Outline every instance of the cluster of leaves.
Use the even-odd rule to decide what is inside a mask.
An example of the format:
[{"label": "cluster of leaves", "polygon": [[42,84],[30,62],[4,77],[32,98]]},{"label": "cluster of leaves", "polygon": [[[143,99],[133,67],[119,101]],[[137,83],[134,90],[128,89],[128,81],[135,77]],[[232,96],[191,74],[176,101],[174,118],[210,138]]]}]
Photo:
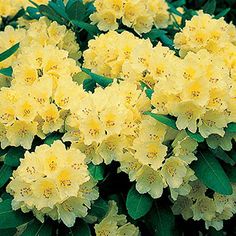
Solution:
[{"label": "cluster of leaves", "polygon": [[[98,185],[100,192],[100,198],[94,202],[89,214],[97,217],[98,221],[102,220],[108,210],[108,200],[115,200],[119,208],[119,212],[128,215],[128,220],[134,224],[138,225],[143,235],[159,235],[163,236],[176,235],[199,235],[200,232],[205,235],[224,235],[223,231],[217,232],[212,229],[205,231],[203,223],[197,223],[190,220],[186,222],[180,217],[174,217],[169,207],[171,202],[167,199],[169,194],[167,189],[161,199],[154,200],[147,194],[142,195],[138,193],[130,182],[126,174],[122,173],[117,174],[118,163],[113,162],[110,166],[100,165],[96,166],[92,164],[89,165],[89,170],[92,176],[98,181]],[[74,227],[69,229],[62,224],[48,219],[43,224],[36,220],[32,214],[24,214],[20,211],[13,211],[11,207],[11,196],[5,193],[5,188],[12,174],[13,170],[19,166],[20,160],[24,155],[25,149],[18,147],[11,147],[4,150],[0,150],[0,156],[4,156],[4,160],[1,165],[0,170],[0,196],[3,201],[0,204],[0,235],[14,235],[18,230],[23,236],[32,235],[80,235],[82,236],[93,235],[93,227],[84,221],[79,219]],[[13,18],[4,19],[1,29],[8,24],[15,25],[18,17],[22,16],[28,19],[37,19],[42,15],[47,16],[48,18],[66,26],[76,32],[78,41],[81,46],[82,50],[86,49],[88,40],[94,37],[100,33],[97,27],[90,24],[89,15],[95,10],[92,3],[83,4],[81,0],[71,0],[65,5],[62,0],[50,1],[48,5],[38,5],[33,3],[35,7],[30,7],[17,13]],[[194,134],[187,130],[189,136],[199,142],[198,160],[194,162],[191,167],[195,170],[197,177],[211,190],[227,195],[232,193],[231,182],[236,182],[236,153],[233,148],[231,152],[226,152],[219,148],[215,150],[209,149],[203,137],[197,133]],[[170,10],[171,14],[176,14],[182,17],[181,25],[173,25],[164,30],[154,29],[142,37],[148,38],[155,44],[159,41],[173,49],[173,35],[182,28],[187,20],[196,14],[195,10],[202,9],[206,12],[217,15],[216,17],[226,16],[228,21],[236,21],[235,0],[218,1],[214,0],[189,1],[181,0],[169,1]],[[103,87],[108,86],[113,80],[100,75],[96,75],[84,67],[83,71],[89,75],[89,78],[84,80],[83,86],[86,91],[93,91],[97,84]],[[157,115],[149,112],[147,114],[162,123],[177,130],[174,117]],[[43,143],[50,145],[56,140],[61,139],[61,134],[57,133],[52,133],[44,140],[39,139],[34,140],[32,151],[37,146]],[[0,61],[4,60],[16,52],[20,44],[17,44],[6,51],[0,54]],[[235,218],[226,223],[224,231],[231,235],[236,234],[236,228],[232,224]],[[227,127],[226,132],[236,133],[236,124],[232,123]],[[0,69],[0,73],[10,77],[12,72],[11,68]],[[153,91],[144,84],[141,85],[146,89],[147,97],[151,98]],[[185,14],[182,14],[176,9],[183,6]]]}]

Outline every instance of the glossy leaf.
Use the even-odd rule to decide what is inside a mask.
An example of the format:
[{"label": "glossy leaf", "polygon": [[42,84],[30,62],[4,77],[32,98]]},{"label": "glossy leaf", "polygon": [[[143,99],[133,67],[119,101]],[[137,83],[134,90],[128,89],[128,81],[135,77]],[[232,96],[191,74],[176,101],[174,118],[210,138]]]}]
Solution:
[{"label": "glossy leaf", "polygon": [[105,179],[104,178],[105,166],[102,164],[98,165],[95,165],[91,163],[88,165],[88,169],[93,178],[98,181],[101,180]]},{"label": "glossy leaf", "polygon": [[7,183],[11,176],[13,171],[11,167],[5,164],[3,164],[0,170],[0,188],[4,186]]},{"label": "glossy leaf", "polygon": [[6,76],[11,77],[13,72],[12,67],[10,67],[6,68],[0,69],[0,74],[2,74]]},{"label": "glossy leaf", "polygon": [[176,126],[176,122],[175,120],[168,117],[168,116],[156,114],[148,111],[143,113],[146,115],[148,115],[160,122],[174,129],[178,130],[178,128]]},{"label": "glossy leaf", "polygon": [[129,191],[127,196],[126,203],[126,208],[127,206],[128,213],[132,218],[136,220],[144,216],[148,213],[152,206],[153,200],[148,194],[142,194],[138,193],[134,185]]},{"label": "glossy leaf", "polygon": [[12,55],[17,51],[19,47],[19,43],[18,43],[14,45],[5,51],[0,54],[0,62],[1,62],[8,58]]},{"label": "glossy leaf", "polygon": [[1,202],[0,203],[0,229],[5,229],[17,227],[31,221],[32,219],[32,215],[30,214],[26,214],[22,212],[19,210],[16,211],[12,209],[11,205],[11,201],[12,200],[8,199]]},{"label": "glossy leaf", "polygon": [[156,202],[155,203],[151,211],[147,216],[147,223],[149,224],[148,226],[152,228],[152,235],[155,236],[173,236],[175,235],[174,231],[175,223],[175,219],[173,214],[170,209],[166,206],[162,206]]},{"label": "glossy leaf", "polygon": [[4,162],[7,165],[12,167],[16,167],[19,166],[20,162],[20,158],[23,158],[24,156],[25,150],[21,147],[14,147],[10,148],[5,157]]},{"label": "glossy leaf", "polygon": [[224,170],[215,156],[209,151],[204,151],[200,152],[200,150],[197,155],[198,159],[198,160],[193,162],[192,167],[192,168],[195,172],[196,175],[202,183],[206,185],[209,188],[221,194],[226,195],[231,195],[233,191],[232,192],[232,187],[230,183],[230,181]]}]

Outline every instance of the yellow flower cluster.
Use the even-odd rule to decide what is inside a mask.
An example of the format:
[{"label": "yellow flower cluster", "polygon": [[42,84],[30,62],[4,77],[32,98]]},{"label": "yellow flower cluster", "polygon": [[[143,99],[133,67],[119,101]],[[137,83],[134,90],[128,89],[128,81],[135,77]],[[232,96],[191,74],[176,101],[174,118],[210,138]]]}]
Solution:
[{"label": "yellow flower cluster", "polygon": [[62,220],[65,225],[69,227],[73,226],[77,217],[85,217],[92,201],[98,198],[98,192],[95,186],[96,182],[90,177],[89,172],[85,163],[85,155],[78,150],[72,148],[67,150],[61,141],[55,141],[51,147],[47,145],[37,146],[35,152],[26,152],[24,159],[21,159],[21,164],[13,174],[12,180],[7,187],[7,190],[14,198],[12,202],[13,209],[17,210],[19,208],[24,212],[32,211],[37,218],[43,222],[45,214],[56,220]]},{"label": "yellow flower cluster", "polygon": [[125,31],[120,34],[114,31],[109,32],[101,35],[95,39],[89,41],[89,48],[84,53],[84,67],[91,69],[95,73],[100,74],[112,78],[121,78],[136,83],[142,81],[152,88],[160,76],[167,77],[179,75],[177,64],[180,59],[174,55],[174,52],[170,50],[170,49],[159,44],[154,48],[149,40],[140,39],[132,34]]},{"label": "yellow flower cluster", "polygon": [[181,73],[176,77],[174,76],[167,79],[163,77],[156,83],[151,101],[153,106],[155,107],[154,112],[160,114],[169,114],[178,118],[176,124],[179,130],[187,128],[192,132],[195,133],[198,129],[202,136],[206,138],[212,134],[217,134],[223,137],[225,132],[224,129],[228,123],[236,121],[236,109],[234,99],[235,95],[234,88],[234,81],[230,78],[230,73],[223,59],[217,55],[211,54],[205,50],[201,50],[196,53],[189,52],[181,62],[177,65],[178,69]]},{"label": "yellow flower cluster", "polygon": [[[0,3],[0,16],[3,17],[14,16],[21,8],[25,8],[31,5],[31,3],[27,0],[1,0]],[[35,3],[40,4],[47,4],[48,2],[48,0],[34,0]]]},{"label": "yellow flower cluster", "polygon": [[110,236],[123,236],[127,235],[132,236],[139,236],[140,234],[139,229],[135,226],[132,224],[127,222],[126,217],[125,215],[118,215],[118,208],[115,202],[116,201],[109,201],[109,210],[105,217],[104,218],[99,224],[95,224],[95,230],[96,236],[105,236],[103,235]]},{"label": "yellow flower cluster", "polygon": [[[17,39],[11,40],[16,34],[21,41],[19,51],[16,56],[10,57],[4,66],[13,66],[13,78],[11,88],[1,88],[0,93],[1,100],[0,105],[1,109],[0,114],[0,133],[1,147],[4,148],[9,145],[16,146],[20,145],[29,150],[35,135],[44,138],[47,133],[59,130],[63,126],[65,118],[71,104],[76,102],[80,95],[83,97],[85,93],[80,85],[79,87],[72,79],[72,76],[80,71],[75,60],[69,57],[69,53],[73,56],[78,57],[81,55],[76,53],[80,47],[75,42],[75,37],[73,33],[66,30],[65,26],[60,26],[54,22],[50,24],[44,17],[38,22],[32,23],[27,31],[19,29],[14,31],[13,28],[7,28],[0,36],[6,45],[14,44]],[[59,48],[67,48],[68,52]]]},{"label": "yellow flower cluster", "polygon": [[77,60],[81,57],[81,53],[79,50],[80,48],[76,41],[76,37],[74,32],[72,30],[68,30],[65,25],[60,25],[56,22],[53,22],[49,21],[46,17],[42,17],[37,21],[33,21],[35,22],[30,23],[27,29],[26,37],[24,39],[21,43],[21,47],[27,47],[37,42],[38,43],[43,46],[50,45],[58,47],[60,49],[66,50],[69,54],[69,58],[70,57],[74,59]]},{"label": "yellow flower cluster", "polygon": [[206,195],[206,187],[198,181],[191,182],[192,189],[190,193],[186,196],[179,196],[177,200],[174,203],[172,210],[175,215],[181,214],[185,220],[192,218],[197,221],[200,220],[204,220],[206,228],[213,227],[217,230],[223,229],[223,221],[228,220],[233,217],[236,212],[236,206],[235,208],[236,200],[235,194],[236,192],[236,186],[232,185],[234,190],[232,195],[226,196],[218,193],[214,193],[212,198],[207,196]]},{"label": "yellow flower cluster", "polygon": [[[194,153],[198,143],[188,137],[184,131],[177,134],[172,129],[168,129],[156,121],[150,118],[143,119],[139,128],[139,133],[136,139],[134,139],[133,144],[125,154],[117,159],[120,161],[120,170],[128,174],[131,181],[136,181],[136,188],[141,194],[148,193],[154,198],[158,198],[162,196],[163,188],[169,186],[172,198],[176,199],[178,195],[187,195],[191,189],[189,182],[196,179],[193,172],[188,165],[194,160],[196,160]],[[171,152],[167,152],[167,146],[163,145],[168,141],[172,141],[172,148]]]},{"label": "yellow flower cluster", "polygon": [[78,148],[86,154],[88,163],[91,161],[95,164],[99,164],[104,161],[107,164],[123,153],[123,149],[131,142],[136,133],[137,128],[141,120],[141,116],[143,111],[150,109],[150,102],[143,91],[138,89],[134,84],[127,82],[122,82],[118,85],[115,81],[112,85],[104,89],[97,88],[93,94],[84,92],[84,98],[80,99],[80,102],[74,102],[70,107],[70,112],[65,121],[65,128],[66,132],[62,140],[72,142],[72,146]]},{"label": "yellow flower cluster", "polygon": [[225,22],[223,18],[218,19],[214,19],[211,15],[203,13],[203,11],[199,11],[197,15],[190,20],[186,22],[186,26],[184,28],[181,32],[176,34],[174,42],[177,49],[180,49],[180,55],[185,56],[187,52],[191,51],[193,52],[197,52],[201,49],[206,49],[210,52],[219,52],[223,48],[229,43],[236,43],[236,31],[235,26],[231,23],[229,24]]},{"label": "yellow flower cluster", "polygon": [[57,83],[57,88],[53,90],[53,81],[48,76],[44,76],[41,80],[37,81],[31,86],[27,86],[19,84],[11,86],[10,88],[1,88],[0,95],[1,100],[0,103],[0,137],[1,147],[4,148],[10,145],[13,146],[22,146],[26,149],[30,149],[35,135],[39,136],[40,138],[44,138],[46,134],[56,131],[63,127],[65,118],[68,111],[68,107],[78,99],[78,98],[83,97],[84,93],[83,89],[75,83],[69,78],[60,79]]},{"label": "yellow flower cluster", "polygon": [[132,28],[139,34],[146,33],[150,31],[154,25],[158,28],[163,28],[167,27],[170,21],[170,18],[168,10],[168,6],[165,0],[111,0],[95,0],[94,5],[97,11],[91,15],[90,18],[94,24],[98,24],[98,28],[103,31],[113,30],[118,29],[119,25],[117,21],[121,20],[124,25]]}]

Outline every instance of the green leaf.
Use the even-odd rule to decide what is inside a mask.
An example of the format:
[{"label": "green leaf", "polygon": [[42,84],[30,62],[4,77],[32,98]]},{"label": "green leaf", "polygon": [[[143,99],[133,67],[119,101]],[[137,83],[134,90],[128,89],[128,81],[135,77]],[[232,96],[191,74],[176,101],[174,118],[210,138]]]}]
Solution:
[{"label": "green leaf", "polygon": [[226,166],[225,169],[225,173],[226,171],[227,175],[232,183],[236,183],[236,167],[234,166],[235,167],[231,166]]},{"label": "green leaf", "polygon": [[0,188],[4,186],[7,183],[11,176],[13,171],[11,167],[7,165],[3,164],[3,165],[0,170]]},{"label": "green leaf", "polygon": [[85,30],[92,36],[97,35],[99,31],[96,25],[92,25],[88,23],[81,21],[75,20],[70,21],[77,27],[78,27]]},{"label": "green leaf", "polygon": [[214,17],[216,19],[218,19],[225,16],[230,12],[231,8],[227,8],[223,10]]},{"label": "green leaf", "polygon": [[72,236],[90,236],[92,235],[89,227],[87,223],[81,220],[78,225],[77,225],[70,230]]},{"label": "green leaf", "polygon": [[193,133],[187,129],[186,128],[186,132],[189,136],[190,137],[199,143],[200,143],[205,141],[204,137],[200,136],[202,135],[198,133]]},{"label": "green leaf", "polygon": [[52,226],[50,224],[44,223],[39,222],[37,219],[33,219],[32,221],[28,223],[27,227],[21,235],[22,236],[43,236],[48,235],[46,236],[52,235]]},{"label": "green leaf", "polygon": [[82,72],[83,71],[89,75],[95,82],[103,87],[106,87],[113,82],[113,79],[108,78],[104,76],[99,75],[92,73],[89,69],[85,68],[82,68]]},{"label": "green leaf", "polygon": [[53,2],[49,2],[49,6],[59,15],[68,21],[70,21],[70,19],[65,11],[65,7],[63,8],[64,7],[60,5]]},{"label": "green leaf", "polygon": [[219,147],[215,149],[210,149],[211,152],[218,158],[226,163],[232,165],[230,166],[234,166],[236,163],[222,148]]},{"label": "green leaf", "polygon": [[25,150],[21,147],[14,147],[10,148],[5,157],[4,162],[7,165],[12,167],[16,167],[19,166],[20,162],[20,158],[23,158],[24,156]]},{"label": "green leaf", "polygon": [[228,125],[226,129],[226,132],[233,133],[235,133],[236,131],[236,123],[232,123],[228,124]]},{"label": "green leaf", "polygon": [[216,7],[216,0],[208,0],[204,6],[203,5],[202,9],[204,12],[205,13],[212,14],[210,15],[214,14]]},{"label": "green leaf", "polygon": [[186,0],[178,0],[172,3],[172,5],[176,8],[180,7],[186,4]]},{"label": "green leaf", "polygon": [[209,188],[221,194],[226,195],[231,195],[233,191],[228,177],[217,159],[211,152],[206,150],[206,151],[201,152],[199,151],[197,155],[198,159],[198,160],[193,162],[191,166],[199,180]]},{"label": "green leaf", "polygon": [[100,181],[98,180],[102,180],[104,179],[105,167],[103,164],[97,165],[95,165],[91,163],[88,165],[88,169],[90,173],[94,179]]},{"label": "green leaf", "polygon": [[46,144],[50,146],[55,142],[53,141],[60,140],[63,135],[64,134],[58,133],[53,133],[49,134],[46,138],[45,137],[44,144]]},{"label": "green leaf", "polygon": [[139,194],[135,188],[135,186],[131,186],[133,187],[129,190],[126,201],[126,207],[128,211],[128,213],[134,220],[138,219],[142,217],[148,213],[152,206],[153,200],[148,194]]},{"label": "green leaf", "polygon": [[66,5],[66,12],[71,20],[77,20],[79,21],[84,19],[86,13],[86,9],[85,5],[80,1],[79,0],[75,1],[73,3],[69,4]]},{"label": "green leaf", "polygon": [[32,220],[32,215],[30,214],[26,214],[21,212],[20,210],[14,211],[11,206],[11,201],[12,200],[8,199],[1,202],[0,203],[0,229],[3,229],[14,228],[24,224]]},{"label": "green leaf", "polygon": [[174,129],[178,130],[178,128],[176,126],[176,122],[175,120],[164,115],[161,115],[157,114],[147,111],[143,113],[146,115],[148,115],[160,122]]},{"label": "green leaf", "polygon": [[83,86],[84,90],[88,92],[89,91],[94,92],[94,90],[96,86],[96,82],[92,79],[85,79],[83,82]]},{"label": "green leaf", "polygon": [[5,51],[0,54],[0,62],[1,62],[8,58],[12,55],[17,51],[19,47],[19,43],[18,43],[14,45]]},{"label": "green leaf", "polygon": [[107,213],[109,208],[109,207],[106,201],[105,201],[101,198],[100,198],[95,201],[94,202],[92,206],[90,212],[89,210],[89,215],[96,216],[99,220],[99,221],[103,219]]},{"label": "green leaf", "polygon": [[173,214],[169,207],[165,207],[157,204],[157,202],[156,201],[152,209],[148,215],[147,216],[147,220],[148,226],[152,228],[153,234],[151,235],[156,236],[173,236],[175,235],[174,231],[175,223],[175,219]]},{"label": "green leaf", "polygon": [[153,89],[146,89],[145,91],[146,95],[150,100],[152,96],[154,92],[154,90]]},{"label": "green leaf", "polygon": [[52,8],[46,5],[42,5],[44,4],[38,6],[39,12],[43,15],[47,17],[51,20],[53,21],[57,21],[59,24],[63,24],[65,23],[63,19],[64,18],[60,18],[62,17],[56,13]]},{"label": "green leaf", "polygon": [[17,229],[16,228],[12,228],[10,229],[0,229],[0,235],[4,236],[9,235],[9,236],[16,235]]},{"label": "green leaf", "polygon": [[12,67],[10,67],[6,68],[0,69],[0,74],[2,74],[9,77],[12,77],[12,73],[13,73]]}]

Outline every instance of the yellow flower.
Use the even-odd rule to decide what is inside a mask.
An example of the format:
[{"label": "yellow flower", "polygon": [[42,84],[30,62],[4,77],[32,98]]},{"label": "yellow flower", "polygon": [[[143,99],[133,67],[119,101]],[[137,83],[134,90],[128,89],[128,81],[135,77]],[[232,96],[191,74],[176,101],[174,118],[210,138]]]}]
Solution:
[{"label": "yellow flower", "polygon": [[161,167],[166,155],[167,155],[167,148],[166,146],[162,144],[157,142],[143,141],[139,140],[135,140],[134,143],[133,149],[137,150],[136,151],[134,155],[134,156],[138,161],[144,165],[145,165],[149,166],[155,170],[157,170]]},{"label": "yellow flower", "polygon": [[193,102],[189,101],[185,101],[187,102],[182,102],[176,105],[176,106],[173,111],[173,113],[176,117],[177,116],[176,126],[181,130],[187,128],[192,132],[195,133],[197,129],[197,122],[201,116],[204,112],[204,109],[198,105]]},{"label": "yellow flower", "polygon": [[177,188],[183,183],[183,179],[185,176],[187,172],[187,170],[186,166],[182,160],[180,158],[172,156],[166,160],[161,170],[161,173],[168,185],[172,188]]},{"label": "yellow flower", "polygon": [[7,133],[6,135],[8,139],[12,146],[21,146],[25,148],[26,149],[30,149],[31,147],[31,145],[35,135],[37,134],[37,123],[35,122],[28,122],[16,120],[11,126],[7,127]]},{"label": "yellow flower", "polygon": [[98,155],[100,155],[103,159],[105,164],[109,164],[114,160],[119,159],[119,158],[123,153],[123,149],[126,147],[127,143],[125,139],[125,137],[121,136],[114,135],[109,137],[100,144],[97,150]]},{"label": "yellow flower", "polygon": [[112,10],[110,9],[106,10],[105,9],[98,14],[98,13],[94,13],[91,15],[90,16],[91,21],[95,24],[98,23],[98,28],[103,31],[114,30],[118,28],[118,24],[116,20],[116,13]]},{"label": "yellow flower", "polygon": [[16,106],[16,117],[20,120],[24,121],[29,122],[34,120],[37,114],[37,105],[33,99],[34,98],[28,97],[23,97],[17,102],[15,106]]},{"label": "yellow flower", "polygon": [[215,216],[216,212],[215,205],[213,199],[211,199],[207,197],[202,197],[196,201],[191,208],[193,212],[193,218],[194,220],[198,220],[202,219],[206,221],[211,221]]},{"label": "yellow flower", "polygon": [[40,113],[41,116],[44,121],[44,123],[42,126],[42,131],[46,134],[51,132],[56,131],[62,126],[63,122],[64,121],[60,118],[58,109],[56,105],[54,104],[47,104],[42,110]]},{"label": "yellow flower", "polygon": [[225,116],[221,113],[219,111],[209,110],[202,116],[199,125],[199,131],[203,137],[207,137],[211,134],[217,134],[221,136],[224,136],[225,132],[223,128],[227,126],[227,122]]},{"label": "yellow flower", "polygon": [[110,236],[118,236],[129,235],[136,236],[140,235],[139,233],[139,229],[133,225],[129,223],[127,223],[126,216],[122,214],[123,215],[118,215],[118,208],[115,201],[110,201],[108,202],[109,206],[109,209],[106,215],[103,219],[99,224],[95,224],[94,228],[95,230],[96,236],[105,236],[103,235]]},{"label": "yellow flower", "polygon": [[187,220],[193,217],[193,213],[191,209],[192,204],[193,206],[193,201],[187,197],[179,196],[177,200],[178,201],[175,201],[173,206],[172,207],[172,211],[174,215],[178,215],[181,214],[183,216],[184,220]]},{"label": "yellow flower", "polygon": [[138,192],[142,194],[147,193],[148,193],[154,198],[158,198],[162,196],[164,185],[164,181],[161,175],[160,171],[156,171],[151,168],[147,166],[143,166],[138,172],[137,174],[136,181],[136,188]]},{"label": "yellow flower", "polygon": [[105,132],[105,128],[101,121],[95,116],[91,116],[81,122],[81,128],[80,128],[84,135],[84,143],[87,145],[89,145],[93,143],[93,142],[100,143],[104,140],[106,135]]}]

